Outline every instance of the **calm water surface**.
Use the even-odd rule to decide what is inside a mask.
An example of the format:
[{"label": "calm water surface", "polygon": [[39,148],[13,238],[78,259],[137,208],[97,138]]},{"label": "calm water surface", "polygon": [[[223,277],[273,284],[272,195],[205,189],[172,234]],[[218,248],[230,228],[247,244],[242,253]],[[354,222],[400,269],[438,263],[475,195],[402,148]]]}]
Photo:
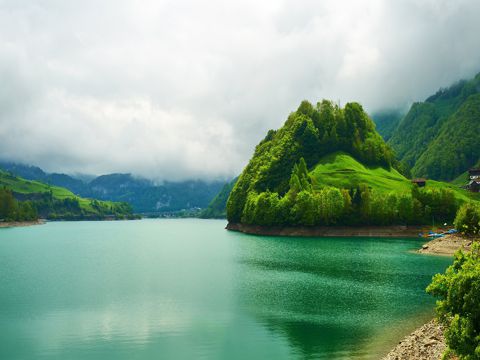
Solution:
[{"label": "calm water surface", "polygon": [[343,238],[339,239],[280,238],[252,236],[225,231],[225,221],[180,219],[176,220],[147,220],[124,222],[59,222],[23,228],[0,229],[0,359],[343,359],[377,359],[401,337],[432,315],[434,300],[423,291],[434,273],[444,270],[450,262],[448,258],[418,255],[408,251],[419,247],[421,240]]}]

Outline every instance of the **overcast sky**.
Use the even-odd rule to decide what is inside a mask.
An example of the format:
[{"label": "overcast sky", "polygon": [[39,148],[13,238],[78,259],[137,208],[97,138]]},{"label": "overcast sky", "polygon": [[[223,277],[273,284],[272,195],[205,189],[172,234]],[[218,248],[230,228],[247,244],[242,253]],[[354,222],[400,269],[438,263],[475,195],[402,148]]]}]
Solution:
[{"label": "overcast sky", "polygon": [[0,0],[0,158],[38,165],[48,171],[92,173],[129,172],[154,179],[216,178],[234,176],[245,166],[255,146],[269,128],[279,128],[303,98],[315,102],[323,97],[338,101],[360,101],[369,112],[387,108],[403,108],[435,92],[438,88],[480,72],[480,0],[368,1],[210,0],[135,1],[121,0],[44,1]]}]

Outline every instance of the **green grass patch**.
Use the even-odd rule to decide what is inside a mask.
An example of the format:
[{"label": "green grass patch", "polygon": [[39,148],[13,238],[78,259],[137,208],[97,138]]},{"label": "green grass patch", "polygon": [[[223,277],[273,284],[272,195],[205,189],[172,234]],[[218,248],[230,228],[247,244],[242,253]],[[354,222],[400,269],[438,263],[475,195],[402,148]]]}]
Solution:
[{"label": "green grass patch", "polygon": [[[365,184],[373,189],[384,193],[393,192],[410,192],[413,186],[410,180],[405,177],[393,168],[388,169],[381,167],[369,167],[362,164],[350,155],[342,152],[336,152],[323,157],[320,161],[310,172],[314,189],[318,190],[328,186],[347,189],[356,187],[361,184]],[[447,188],[453,190],[456,198],[461,201],[474,200],[480,201],[480,194],[470,192],[460,188],[456,183],[449,183],[431,180],[427,180],[426,188]],[[466,184],[462,181],[461,185]]]},{"label": "green grass patch", "polygon": [[354,188],[361,184],[366,184],[374,189],[383,192],[400,191],[410,191],[412,186],[410,181],[393,168],[387,169],[380,167],[368,167],[362,164],[348,154],[341,152],[336,152],[323,157],[310,173],[312,180],[315,189],[320,189],[326,186],[333,186],[339,188]]}]

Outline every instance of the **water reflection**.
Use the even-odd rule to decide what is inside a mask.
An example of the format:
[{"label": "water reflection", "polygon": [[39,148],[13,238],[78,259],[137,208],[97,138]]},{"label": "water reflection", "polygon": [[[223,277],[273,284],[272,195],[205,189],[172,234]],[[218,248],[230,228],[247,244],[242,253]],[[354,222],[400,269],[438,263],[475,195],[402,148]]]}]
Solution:
[{"label": "water reflection", "polygon": [[434,258],[419,262],[417,256],[406,251],[413,246],[412,241],[367,239],[321,239],[265,238],[246,236],[237,243],[239,249],[237,261],[240,265],[238,275],[237,291],[242,307],[273,333],[284,335],[300,358],[310,359],[325,358],[378,358],[383,349],[365,350],[364,343],[369,341],[382,329],[404,317],[423,311],[434,302],[423,291],[434,272],[443,269],[444,262]]}]

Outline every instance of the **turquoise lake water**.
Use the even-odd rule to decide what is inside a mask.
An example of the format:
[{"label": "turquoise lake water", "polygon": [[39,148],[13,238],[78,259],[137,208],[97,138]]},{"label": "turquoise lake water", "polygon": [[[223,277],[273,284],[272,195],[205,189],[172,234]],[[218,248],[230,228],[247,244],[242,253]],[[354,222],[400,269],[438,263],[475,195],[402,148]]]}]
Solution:
[{"label": "turquoise lake water", "polygon": [[56,222],[32,227],[0,229],[0,359],[374,359],[378,359],[403,336],[432,316],[434,299],[423,291],[433,274],[444,270],[451,262],[450,258],[420,255],[410,252],[422,245],[422,240],[403,239],[321,238],[286,238],[253,236],[225,231],[225,221],[186,219],[114,222]]}]

